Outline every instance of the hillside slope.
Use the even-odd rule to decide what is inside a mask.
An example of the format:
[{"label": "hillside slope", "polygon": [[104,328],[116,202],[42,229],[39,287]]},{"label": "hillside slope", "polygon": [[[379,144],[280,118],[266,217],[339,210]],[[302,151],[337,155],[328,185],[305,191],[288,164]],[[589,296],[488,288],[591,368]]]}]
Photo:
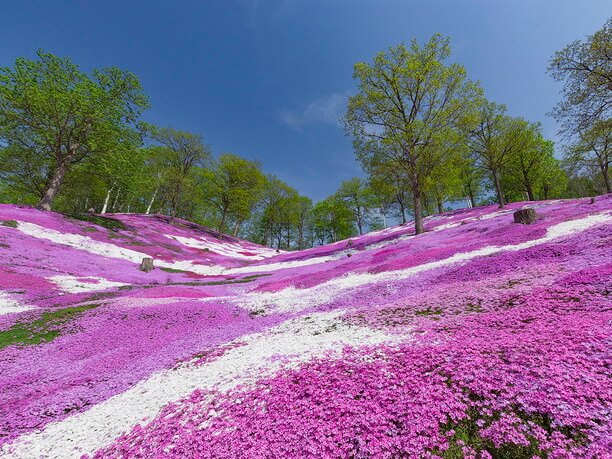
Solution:
[{"label": "hillside slope", "polygon": [[[306,251],[283,253],[223,235],[180,220],[171,225],[164,216],[115,215],[86,222],[18,206],[0,205],[0,457],[123,457],[373,457],[495,457],[604,457],[612,446],[609,433],[611,400],[610,361],[612,266],[612,195],[586,200],[537,202],[538,222],[527,226],[512,223],[512,212],[526,204],[515,203],[500,211],[495,206],[461,210],[426,219],[426,233],[415,237],[409,224]],[[154,257],[156,269],[146,274],[137,268],[144,256]]]}]

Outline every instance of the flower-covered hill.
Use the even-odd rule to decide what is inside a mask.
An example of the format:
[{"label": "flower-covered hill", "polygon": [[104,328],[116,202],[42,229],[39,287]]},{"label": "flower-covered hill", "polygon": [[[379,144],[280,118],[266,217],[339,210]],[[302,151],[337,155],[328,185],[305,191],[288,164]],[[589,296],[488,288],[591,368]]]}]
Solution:
[{"label": "flower-covered hill", "polygon": [[[513,223],[512,212],[527,204],[515,203],[502,210],[492,207],[461,210],[426,219],[426,233],[415,237],[409,224],[306,251],[283,253],[216,233],[190,223],[158,216],[128,215],[90,216],[84,221],[16,206],[0,205],[0,456],[13,458],[126,457],[258,458],[525,457],[609,457],[612,397],[610,342],[612,335],[612,195],[591,200],[532,202],[540,218],[532,226]],[[143,257],[154,257],[156,269],[146,274],[138,268]]]}]

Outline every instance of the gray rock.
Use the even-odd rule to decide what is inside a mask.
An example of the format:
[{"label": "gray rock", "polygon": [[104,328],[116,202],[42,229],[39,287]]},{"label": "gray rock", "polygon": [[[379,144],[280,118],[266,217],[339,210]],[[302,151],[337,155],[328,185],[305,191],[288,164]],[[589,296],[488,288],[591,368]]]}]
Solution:
[{"label": "gray rock", "polygon": [[531,208],[522,209],[517,211],[513,214],[515,223],[519,223],[529,225],[527,224],[532,224],[536,222],[538,217],[535,209]]},{"label": "gray rock", "polygon": [[146,257],[142,259],[140,266],[140,270],[141,270],[148,273],[154,269],[153,258],[147,257]]}]

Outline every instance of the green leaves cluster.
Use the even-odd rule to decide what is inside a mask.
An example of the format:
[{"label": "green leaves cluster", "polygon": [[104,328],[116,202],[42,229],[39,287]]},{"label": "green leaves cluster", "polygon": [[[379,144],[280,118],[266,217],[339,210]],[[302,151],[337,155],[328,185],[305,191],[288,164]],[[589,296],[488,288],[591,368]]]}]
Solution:
[{"label": "green leaves cluster", "polygon": [[113,67],[92,71],[90,75],[83,72],[68,58],[61,58],[43,51],[38,51],[36,60],[18,58],[13,67],[0,68],[0,139],[6,144],[9,155],[26,158],[26,162],[15,174],[8,176],[24,188],[41,193],[39,207],[49,209],[63,181],[64,177],[71,167],[94,155],[126,149],[139,144],[139,134],[134,128],[139,116],[148,106],[148,101],[137,78],[129,72]]},{"label": "green leaves cluster", "polygon": [[370,64],[360,63],[355,65],[354,75],[359,91],[349,99],[345,122],[347,133],[353,137],[358,158],[366,170],[378,169],[384,163],[403,172],[411,195],[417,233],[423,232],[422,213],[422,199],[432,175],[437,168],[444,167],[461,143],[461,137],[457,130],[457,125],[481,94],[481,89],[477,84],[468,80],[463,65],[445,62],[450,56],[450,40],[436,33],[423,47],[413,40],[409,47],[402,44],[379,53]]}]

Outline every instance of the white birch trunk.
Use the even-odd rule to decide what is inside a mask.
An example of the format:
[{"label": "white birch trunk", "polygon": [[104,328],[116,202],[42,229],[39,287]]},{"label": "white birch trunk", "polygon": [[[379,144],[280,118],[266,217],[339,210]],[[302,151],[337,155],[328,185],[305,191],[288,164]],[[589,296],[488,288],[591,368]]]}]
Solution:
[{"label": "white birch trunk", "polygon": [[114,213],[117,205],[119,194],[121,190],[121,188],[118,188],[115,198],[112,205],[112,210]]},{"label": "white birch trunk", "polygon": [[157,190],[156,188],[147,208],[146,213],[147,215],[150,214],[151,209],[157,194]]},{"label": "white birch trunk", "polygon": [[111,187],[107,192],[104,202],[103,207],[100,213],[104,215],[107,211],[108,206],[113,188]]}]

